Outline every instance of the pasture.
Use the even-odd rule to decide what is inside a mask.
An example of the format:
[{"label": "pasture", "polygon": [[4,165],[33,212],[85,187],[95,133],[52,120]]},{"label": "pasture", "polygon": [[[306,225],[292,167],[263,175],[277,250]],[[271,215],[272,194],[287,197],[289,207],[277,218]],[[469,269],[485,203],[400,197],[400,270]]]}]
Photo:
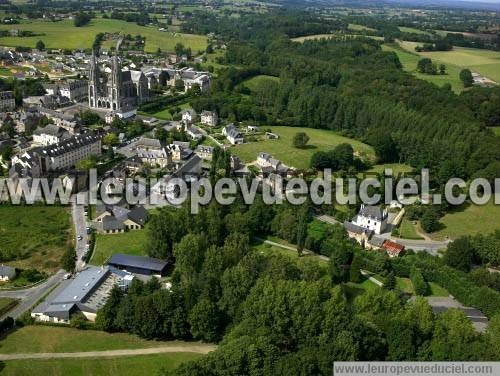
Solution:
[{"label": "pasture", "polygon": [[426,31],[410,27],[406,27],[400,26],[399,29],[401,32],[408,33],[418,34],[425,35],[430,35],[430,33]]},{"label": "pasture", "polygon": [[122,233],[110,234],[97,234],[96,239],[95,248],[89,263],[93,265],[101,265],[112,255],[116,253],[122,253],[134,255],[146,255],[147,232],[144,228],[140,230],[135,230]]},{"label": "pasture", "polygon": [[274,82],[279,82],[279,78],[274,76],[264,75],[258,75],[244,81],[243,84],[247,87],[252,91],[254,91],[260,87],[263,83],[271,81]]},{"label": "pasture", "polygon": [[445,64],[447,73],[444,75],[434,75],[424,74],[417,71],[417,67],[418,61],[422,58],[415,52],[411,52],[404,50],[397,46],[396,47],[384,44],[381,48],[385,51],[390,51],[396,53],[405,71],[412,74],[417,78],[434,84],[440,87],[447,83],[451,85],[452,89],[455,93],[460,93],[463,89],[463,85],[459,78],[460,68],[452,64]]},{"label": "pasture", "polygon": [[59,206],[49,206],[19,205],[7,206],[1,205],[0,210],[0,254],[1,261],[12,266],[25,269],[34,267],[40,271],[53,272],[59,268],[60,259],[66,248],[72,245],[72,228],[69,209]]},{"label": "pasture", "polygon": [[[29,37],[4,37],[0,38],[0,45],[9,46],[17,46],[30,47],[34,48],[37,41],[42,40],[48,48],[84,49],[92,46],[96,34],[101,33],[116,33],[136,35],[140,34],[146,38],[145,52],[155,52],[159,47],[164,51],[172,52],[177,43],[182,43],[186,47],[190,47],[194,53],[205,49],[207,45],[207,40],[205,36],[200,35],[184,34],[172,32],[165,32],[159,31],[157,27],[151,26],[142,26],[120,20],[110,19],[95,18],[86,26],[76,28],[71,20],[66,20],[55,22],[39,20],[27,21],[14,26],[19,30],[25,30],[44,35]],[[13,25],[0,25],[0,30],[9,30],[13,28]]]},{"label": "pasture", "polygon": [[[479,73],[488,78],[500,83],[500,52],[488,50],[458,47],[454,47],[452,51],[444,51],[422,52],[417,53],[418,55],[428,57],[436,61],[450,66],[454,65],[461,69],[465,68],[469,68],[471,71]],[[400,41],[399,43],[401,47],[410,52],[415,53],[415,47],[422,44],[416,42]]]},{"label": "pasture", "polygon": [[[275,140],[266,140],[239,145],[232,147],[230,152],[237,155],[244,162],[248,163],[256,160],[258,152],[266,152],[291,167],[300,168],[308,168],[311,157],[316,151],[328,151],[343,143],[349,143],[353,148],[356,154],[362,158],[369,159],[375,159],[374,151],[372,147],[359,141],[339,135],[332,131],[328,130],[314,129],[302,127],[275,126],[269,127],[263,127],[263,129],[270,128],[272,132],[279,135],[279,139]],[[306,148],[301,149],[295,148],[292,144],[293,136],[299,132],[305,132],[310,138]]]},{"label": "pasture", "polygon": [[480,233],[489,233],[500,229],[500,206],[494,204],[491,200],[487,204],[480,206],[471,203],[453,212],[447,214],[439,220],[443,227],[442,229],[429,235],[434,239],[441,240],[447,238],[455,239],[463,235],[474,235]]}]

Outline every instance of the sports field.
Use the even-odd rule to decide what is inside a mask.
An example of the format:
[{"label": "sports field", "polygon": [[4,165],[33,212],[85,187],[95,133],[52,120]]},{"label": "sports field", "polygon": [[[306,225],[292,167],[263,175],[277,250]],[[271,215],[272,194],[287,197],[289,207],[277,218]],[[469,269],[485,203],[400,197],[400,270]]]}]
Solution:
[{"label": "sports field", "polygon": [[[458,47],[454,47],[452,51],[421,52],[417,55],[428,57],[438,62],[442,62],[448,66],[454,65],[461,69],[465,68],[469,68],[471,71],[479,73],[499,83],[500,83],[500,52],[482,49],[478,49]],[[402,41],[400,43],[401,47],[410,52],[415,53],[415,47],[422,44],[415,42]]]},{"label": "sports field", "polygon": [[[276,140],[267,140],[239,145],[231,148],[231,152],[237,155],[244,162],[251,162],[256,160],[258,152],[265,152],[270,154],[275,158],[279,159],[284,163],[291,167],[300,168],[308,168],[311,157],[316,151],[327,151],[342,143],[348,143],[352,145],[355,152],[361,157],[370,159],[374,158],[374,152],[371,146],[356,140],[341,136],[332,131],[299,127],[275,126],[271,127],[261,127],[266,129],[271,128],[272,132],[281,136]],[[305,132],[310,138],[306,148],[302,149],[295,148],[292,144],[293,136],[299,132]]]},{"label": "sports field", "polygon": [[447,83],[451,85],[453,91],[457,93],[461,92],[463,89],[463,85],[459,78],[459,73],[462,68],[452,64],[445,64],[447,73],[444,75],[432,75],[420,73],[417,70],[418,61],[422,58],[415,52],[410,52],[396,46],[392,46],[384,44],[381,48],[385,51],[395,52],[398,56],[404,70],[418,78],[432,83],[440,87]]},{"label": "sports field", "polygon": [[140,34],[146,38],[145,50],[149,52],[153,52],[160,48],[164,51],[173,51],[176,44],[181,42],[186,47],[190,47],[194,53],[205,49],[207,45],[207,40],[205,36],[159,31],[157,27],[153,26],[142,26],[120,20],[110,19],[95,18],[86,26],[77,28],[73,25],[73,21],[69,20],[54,22],[40,20],[26,21],[13,27],[12,25],[0,25],[0,30],[10,30],[14,28],[20,30],[26,30],[45,35],[30,37],[4,37],[0,38],[0,45],[11,46],[21,46],[34,48],[37,41],[42,40],[45,44],[47,48],[66,48],[70,49],[81,48],[90,48],[97,33],[119,33],[135,35]]}]

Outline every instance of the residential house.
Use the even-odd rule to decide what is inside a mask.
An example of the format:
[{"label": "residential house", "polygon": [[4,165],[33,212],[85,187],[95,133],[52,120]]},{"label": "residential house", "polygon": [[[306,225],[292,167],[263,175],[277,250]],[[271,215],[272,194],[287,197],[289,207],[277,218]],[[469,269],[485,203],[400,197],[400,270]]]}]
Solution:
[{"label": "residential house", "polygon": [[201,124],[204,124],[212,127],[217,125],[218,121],[218,116],[216,112],[214,111],[204,111],[201,113],[200,120]]},{"label": "residential house", "polygon": [[70,133],[66,130],[54,124],[49,124],[42,128],[37,128],[33,133],[33,142],[36,144],[45,146],[58,143],[62,141],[71,137]]},{"label": "residential house", "polygon": [[392,258],[401,256],[405,248],[404,246],[398,243],[389,240],[385,240],[385,241],[382,246],[382,249],[386,250],[387,254]]},{"label": "residential house", "polygon": [[202,139],[203,138],[203,134],[200,130],[200,129],[195,126],[186,126],[186,134],[193,140],[198,141]]},{"label": "residential house", "polygon": [[182,121],[186,124],[191,124],[195,122],[197,117],[196,111],[193,109],[184,109],[186,110],[182,111]]},{"label": "residential house", "polygon": [[72,134],[78,133],[80,128],[79,124],[77,120],[74,115],[65,114],[61,112],[41,107],[38,110],[40,114],[45,116],[50,119],[54,120],[54,124],[65,129]]},{"label": "residential house", "polygon": [[96,207],[96,216],[95,221],[97,224],[97,231],[110,234],[124,232],[130,230],[142,229],[150,216],[144,207],[138,205],[131,209],[117,205],[105,205]]},{"label": "residential house", "polygon": [[0,93],[0,111],[3,112],[7,112],[12,111],[16,108],[15,99],[12,91],[3,91],[1,92]]},{"label": "residential house", "polygon": [[200,145],[196,148],[195,153],[195,154],[199,156],[201,158],[207,160],[212,160],[214,148],[210,146]]},{"label": "residential house", "polygon": [[222,132],[229,142],[234,145],[239,144],[243,144],[244,142],[244,138],[236,126],[232,123],[223,128]]},{"label": "residential house", "polygon": [[7,281],[13,280],[16,276],[16,269],[13,267],[8,266],[4,265],[0,265],[0,281],[6,282]]},{"label": "residential house", "polygon": [[362,204],[359,213],[353,218],[351,222],[355,225],[371,231],[378,235],[384,232],[387,227],[388,214],[386,209],[382,209],[380,206],[373,206]]}]

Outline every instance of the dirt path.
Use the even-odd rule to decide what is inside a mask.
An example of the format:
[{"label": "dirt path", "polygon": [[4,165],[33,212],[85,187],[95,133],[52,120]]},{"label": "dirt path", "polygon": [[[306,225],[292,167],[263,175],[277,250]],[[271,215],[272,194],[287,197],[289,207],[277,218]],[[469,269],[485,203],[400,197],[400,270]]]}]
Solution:
[{"label": "dirt path", "polygon": [[207,344],[195,344],[197,345],[177,346],[168,346],[151,348],[139,349],[108,350],[104,351],[75,352],[65,353],[28,353],[6,354],[0,354],[0,361],[30,359],[47,359],[70,358],[78,358],[113,357],[143,355],[157,354],[166,353],[185,352],[205,354],[215,350],[218,346]]}]

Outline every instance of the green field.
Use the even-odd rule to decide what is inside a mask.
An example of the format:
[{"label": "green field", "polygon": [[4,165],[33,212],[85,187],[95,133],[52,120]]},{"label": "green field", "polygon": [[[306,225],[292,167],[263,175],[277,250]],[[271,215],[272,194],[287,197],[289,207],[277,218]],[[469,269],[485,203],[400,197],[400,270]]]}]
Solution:
[{"label": "green field", "polygon": [[430,289],[430,296],[441,297],[445,297],[450,295],[447,290],[442,287],[439,285],[433,282],[428,282]]},{"label": "green field", "polygon": [[386,164],[379,164],[375,165],[365,172],[373,173],[372,172],[383,174],[381,173],[384,173],[385,169],[392,169],[392,176],[396,176],[401,173],[407,173],[411,172],[415,169],[409,165],[397,163],[390,163]]},{"label": "green field", "polygon": [[398,28],[401,32],[419,34],[426,35],[430,35],[430,33],[422,30],[410,27],[402,27],[402,26]]},{"label": "green field", "polygon": [[399,236],[404,239],[413,239],[418,240],[423,239],[417,232],[415,226],[408,219],[404,218],[403,219],[399,227]]},{"label": "green field", "polygon": [[169,345],[176,346],[188,346],[194,343],[179,341],[151,341],[140,338],[134,335],[123,333],[109,333],[101,331],[91,330],[82,330],[66,327],[57,327],[38,325],[30,325],[16,330],[0,341],[0,353],[7,354],[19,353],[72,352],[99,351],[109,350],[128,349],[149,348]]},{"label": "green field", "polygon": [[96,18],[91,21],[89,25],[82,27],[75,28],[71,20],[65,20],[57,22],[43,21],[44,20],[26,21],[15,26],[9,25],[0,25],[0,30],[9,30],[14,28],[20,30],[26,30],[46,35],[31,37],[4,37],[0,38],[0,45],[11,46],[21,46],[34,48],[37,41],[42,40],[45,44],[47,48],[66,48],[70,49],[79,48],[90,48],[96,35],[101,32],[104,33],[119,33],[135,35],[139,34],[146,37],[145,51],[153,52],[160,48],[164,51],[174,51],[174,48],[177,43],[183,43],[186,47],[190,47],[194,53],[205,49],[207,45],[207,41],[205,36],[199,35],[183,34],[170,32],[160,32],[156,26],[142,26],[120,20]]},{"label": "green field", "polygon": [[243,82],[243,84],[247,87],[252,91],[254,91],[259,88],[260,85],[264,82],[268,81],[279,82],[279,78],[274,76],[264,75],[257,75]]},{"label": "green field", "polygon": [[[256,160],[258,152],[266,152],[291,167],[300,168],[308,168],[311,156],[317,151],[327,151],[342,143],[350,143],[355,151],[361,157],[371,159],[375,158],[372,147],[361,142],[345,137],[341,136],[330,130],[323,130],[300,127],[272,126],[263,128],[271,128],[272,132],[277,133],[280,137],[276,140],[268,140],[240,145],[231,148],[231,152],[237,155],[245,162],[251,162]],[[304,132],[311,138],[306,149],[298,149],[292,146],[292,139],[297,132]]]},{"label": "green field", "polygon": [[473,204],[471,204],[463,210],[453,212],[447,214],[439,220],[443,224],[444,228],[430,235],[433,238],[441,240],[447,238],[455,239],[463,235],[472,235],[480,233],[491,233],[500,228],[500,205],[495,205],[491,200],[488,204],[480,206]]},{"label": "green field", "polygon": [[[455,65],[461,69],[468,68],[475,72],[479,73],[499,83],[500,83],[500,52],[488,50],[458,47],[454,47],[452,51],[421,52],[417,55],[428,57],[438,62],[441,62],[449,66]],[[415,53],[415,47],[422,44],[416,42],[412,42],[404,41],[399,44],[406,50]]]},{"label": "green field", "polygon": [[406,51],[398,47],[390,46],[385,44],[381,47],[385,51],[390,51],[396,53],[405,71],[415,76],[416,78],[430,82],[440,87],[447,83],[451,84],[452,90],[456,93],[460,93],[463,89],[463,84],[459,78],[460,68],[452,64],[445,64],[446,66],[447,74],[443,75],[432,75],[420,73],[417,70],[418,61],[423,57],[418,56],[416,52],[412,52]]},{"label": "green field", "polygon": [[[6,264],[20,268],[35,268],[41,271],[53,272],[58,269],[61,256],[67,247],[72,245],[71,240],[72,228],[68,209],[60,206],[45,206],[21,205],[5,206],[1,205],[0,210],[0,255]],[[10,257],[15,258],[9,262]]]},{"label": "green field", "polygon": [[493,132],[496,136],[500,136],[500,126],[496,127],[493,127],[491,128]]},{"label": "green field", "polygon": [[199,358],[202,354],[188,353],[168,353],[166,354],[132,356],[112,358],[95,358],[67,359],[31,360],[16,360],[3,362],[4,367],[1,371],[1,375],[12,376],[24,376],[41,375],[64,376],[82,376],[95,375],[118,376],[132,376],[157,375],[160,369],[167,371],[175,369],[181,364]]},{"label": "green field", "polygon": [[191,107],[192,106],[188,103],[181,103],[183,104],[173,105],[175,106],[170,106],[162,110],[152,114],[150,115],[152,116],[162,120],[173,120],[172,116],[168,110],[172,107],[177,108],[177,107],[183,110]]},{"label": "green field", "polygon": [[355,24],[350,24],[352,23],[348,24],[348,29],[354,31],[375,31],[377,30],[363,25]]},{"label": "green field", "polygon": [[95,265],[101,265],[112,255],[116,253],[122,253],[134,255],[146,255],[147,231],[143,229],[141,230],[135,230],[122,233],[112,234],[97,234],[94,252],[89,263]]}]

